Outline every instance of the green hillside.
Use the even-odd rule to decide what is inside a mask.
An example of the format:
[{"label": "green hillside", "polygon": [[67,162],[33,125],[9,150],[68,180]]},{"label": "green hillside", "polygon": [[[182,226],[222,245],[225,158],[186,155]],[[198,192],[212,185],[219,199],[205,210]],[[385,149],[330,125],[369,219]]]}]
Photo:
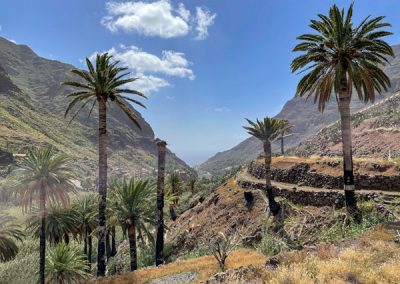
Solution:
[{"label": "green hillside", "polygon": [[[27,46],[14,44],[0,37],[0,150],[15,154],[23,154],[26,148],[32,146],[46,145],[68,154],[73,160],[73,164],[78,176],[92,179],[96,176],[97,166],[97,111],[89,118],[84,110],[73,123],[68,124],[70,120],[64,118],[65,109],[68,102],[64,95],[71,90],[60,85],[61,81],[76,79],[68,72],[73,66],[39,57]],[[138,113],[142,130],[139,129],[121,112],[110,104],[108,119],[110,173],[120,174],[145,175],[153,173],[156,167],[156,147],[154,143],[155,136],[151,127]],[[167,166],[169,170],[176,169],[184,171],[191,171],[190,167],[172,153],[167,153]]]}]

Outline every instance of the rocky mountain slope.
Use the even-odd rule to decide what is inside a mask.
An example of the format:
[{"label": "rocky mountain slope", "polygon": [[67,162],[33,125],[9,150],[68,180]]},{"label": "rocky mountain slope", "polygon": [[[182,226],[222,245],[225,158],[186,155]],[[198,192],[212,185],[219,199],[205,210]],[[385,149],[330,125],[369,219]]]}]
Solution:
[{"label": "rocky mountain slope", "polygon": [[[353,129],[352,133],[353,143],[353,152],[354,156],[359,157],[389,158],[396,159],[400,159],[400,94],[396,94],[386,99],[352,115],[352,123]],[[320,155],[327,156],[337,156],[341,154],[342,148],[340,125],[340,121],[336,122],[320,130],[317,134],[302,142],[296,147],[289,151],[295,155],[302,156]]]},{"label": "rocky mountain slope", "polygon": [[[65,96],[71,90],[60,85],[60,81],[77,80],[70,72],[73,66],[39,57],[27,46],[14,44],[0,37],[0,148],[2,152],[15,154],[23,153],[25,148],[36,145],[46,145],[68,154],[73,158],[76,171],[81,177],[95,177],[97,167],[97,110],[88,119],[87,115],[88,111],[84,111],[68,126],[69,119],[64,119],[64,114],[68,101]],[[142,130],[138,129],[120,110],[110,105],[108,120],[110,172],[120,174],[142,175],[152,173],[156,167],[156,147],[154,143],[154,133],[150,125],[138,113]],[[178,169],[186,171],[193,171],[190,167],[172,153],[168,151],[167,158],[167,168],[172,169]]]},{"label": "rocky mountain slope", "polygon": [[[286,139],[286,147],[293,147],[329,124],[339,119],[336,100],[333,96],[323,113],[318,112],[317,106],[314,104],[312,99],[307,101],[303,98],[293,98],[286,103],[281,111],[276,117],[289,120],[294,126],[294,134]],[[231,167],[235,167],[244,163],[248,163],[259,155],[262,151],[262,144],[256,139],[251,137],[245,140],[233,148],[223,152],[218,153],[202,164],[196,167],[199,173],[223,174]],[[384,67],[385,71],[390,78],[392,85],[390,91],[381,97],[377,97],[377,101],[392,94],[400,88],[400,45],[394,45],[393,49],[396,56],[395,58],[390,59],[390,64]],[[355,95],[352,102],[352,113],[366,107],[366,105],[358,100],[357,96]],[[278,144],[273,148],[278,152]]]}]

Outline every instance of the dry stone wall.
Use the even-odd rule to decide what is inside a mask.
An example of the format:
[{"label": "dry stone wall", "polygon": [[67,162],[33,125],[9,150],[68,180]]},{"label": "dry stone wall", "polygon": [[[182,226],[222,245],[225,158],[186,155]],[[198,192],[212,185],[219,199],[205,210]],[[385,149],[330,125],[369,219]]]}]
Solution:
[{"label": "dry stone wall", "polygon": [[[329,175],[310,171],[310,166],[305,163],[299,163],[288,169],[282,169],[272,168],[271,175],[272,173],[272,179],[279,182],[302,185],[318,188],[335,189],[342,189],[342,177],[331,176]],[[376,175],[372,176],[368,175],[361,175],[355,174],[355,185],[356,189],[392,191],[400,191],[400,175],[385,176],[383,175]],[[260,179],[265,177],[265,173],[263,165],[254,161],[249,164],[248,171],[252,176]]]}]

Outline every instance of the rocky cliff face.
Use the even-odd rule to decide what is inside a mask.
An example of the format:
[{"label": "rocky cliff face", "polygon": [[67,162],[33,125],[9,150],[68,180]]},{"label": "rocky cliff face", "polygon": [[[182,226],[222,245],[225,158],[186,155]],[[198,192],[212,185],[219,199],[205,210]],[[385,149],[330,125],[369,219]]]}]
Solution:
[{"label": "rocky cliff face", "polygon": [[[87,117],[88,110],[82,112],[75,121],[68,125],[69,119],[64,119],[64,114],[68,101],[64,96],[72,90],[60,85],[61,81],[76,80],[70,72],[73,66],[37,56],[29,47],[12,43],[0,37],[0,148],[8,152],[16,153],[23,152],[25,148],[35,145],[46,145],[68,154],[73,158],[76,170],[82,177],[95,176],[97,167],[97,111],[94,111],[91,117]],[[142,130],[138,129],[117,107],[111,105],[109,109],[108,120],[110,171],[117,174],[145,175],[153,173],[156,167],[157,158],[154,132],[151,127],[137,112]],[[190,167],[172,153],[168,151],[167,158],[167,168],[172,169],[179,169],[183,171],[192,171]]]},{"label": "rocky cliff face", "polygon": [[[320,113],[314,104],[312,98],[308,101],[303,98],[294,98],[288,101],[284,106],[281,111],[276,117],[289,120],[294,126],[293,130],[294,134],[286,139],[286,147],[294,147],[327,125],[339,119],[336,100],[333,95],[331,100],[327,105],[324,113]],[[196,168],[200,173],[223,174],[227,168],[249,162],[258,156],[262,151],[262,145],[256,138],[249,138],[231,149],[217,154]],[[390,78],[392,86],[388,93],[382,95],[382,97],[378,96],[377,101],[381,100],[382,98],[390,96],[400,88],[400,44],[392,47],[396,56],[390,59],[390,64],[384,67],[385,71]],[[365,104],[359,101],[357,96],[354,94],[351,106],[353,113],[367,107]],[[277,144],[272,148],[277,152],[279,148]]]}]

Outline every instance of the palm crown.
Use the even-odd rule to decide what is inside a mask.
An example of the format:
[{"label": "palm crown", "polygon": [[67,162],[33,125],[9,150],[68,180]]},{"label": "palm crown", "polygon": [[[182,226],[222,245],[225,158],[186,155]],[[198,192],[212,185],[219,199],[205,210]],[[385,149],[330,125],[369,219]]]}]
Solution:
[{"label": "palm crown", "polygon": [[244,130],[245,128],[249,134],[263,141],[270,141],[270,142],[277,138],[280,134],[280,130],[282,126],[282,120],[275,118],[265,117],[263,121],[258,120],[258,119],[254,122],[248,119],[246,119],[250,126],[244,126]]},{"label": "palm crown", "polygon": [[288,134],[292,133],[292,131],[293,125],[287,120],[281,120],[281,126],[279,131],[282,136],[286,134]]},{"label": "palm crown", "polygon": [[64,85],[80,88],[81,90],[71,93],[67,97],[72,98],[72,99],[67,108],[65,114],[66,115],[74,108],[76,104],[81,103],[81,106],[73,116],[72,119],[87,105],[91,106],[89,113],[89,117],[97,102],[102,99],[106,102],[110,101],[116,103],[121,110],[127,115],[138,128],[141,128],[138,121],[138,117],[126,103],[125,100],[140,106],[145,107],[141,102],[131,97],[128,97],[122,94],[130,94],[146,98],[145,95],[138,91],[123,87],[123,85],[136,81],[139,78],[125,78],[130,73],[125,71],[129,68],[123,67],[119,67],[119,61],[112,61],[112,56],[106,53],[97,55],[95,67],[87,57],[86,59],[86,63],[88,71],[77,69],[70,70],[71,72],[79,76],[84,82],[67,81],[62,83]]},{"label": "palm crown", "polygon": [[356,28],[352,22],[353,4],[348,8],[347,15],[335,5],[330,9],[328,16],[318,14],[319,20],[312,20],[310,26],[318,34],[305,34],[297,38],[302,42],[295,47],[294,51],[306,52],[294,60],[291,65],[292,72],[299,70],[312,70],[302,78],[297,87],[296,95],[301,96],[305,95],[310,96],[314,94],[314,101],[318,102],[319,110],[323,111],[326,103],[330,98],[332,92],[339,93],[343,81],[347,82],[347,89],[350,94],[353,86],[358,96],[364,102],[374,101],[376,90],[379,94],[391,87],[389,77],[379,68],[388,62],[387,56],[394,56],[392,48],[380,38],[393,34],[380,29],[391,25],[382,21],[385,17],[365,18]]},{"label": "palm crown", "polygon": [[57,155],[50,149],[43,148],[37,150],[29,149],[26,157],[21,161],[20,166],[22,170],[23,177],[19,184],[22,205],[25,210],[31,207],[33,202],[37,202],[39,205],[40,193],[43,188],[46,194],[46,198],[52,203],[59,203],[65,207],[69,205],[69,197],[68,193],[75,190],[75,187],[72,181],[73,175],[70,168],[67,164],[68,160],[67,156],[63,154]]},{"label": "palm crown", "polygon": [[154,186],[146,180],[136,180],[132,179],[128,180],[124,179],[115,185],[114,189],[112,192],[115,205],[114,209],[117,214],[122,226],[125,226],[129,220],[135,222],[139,238],[142,238],[145,233],[153,242],[153,238],[147,229],[146,224],[154,224],[154,209],[151,204],[155,204],[156,191]]}]

